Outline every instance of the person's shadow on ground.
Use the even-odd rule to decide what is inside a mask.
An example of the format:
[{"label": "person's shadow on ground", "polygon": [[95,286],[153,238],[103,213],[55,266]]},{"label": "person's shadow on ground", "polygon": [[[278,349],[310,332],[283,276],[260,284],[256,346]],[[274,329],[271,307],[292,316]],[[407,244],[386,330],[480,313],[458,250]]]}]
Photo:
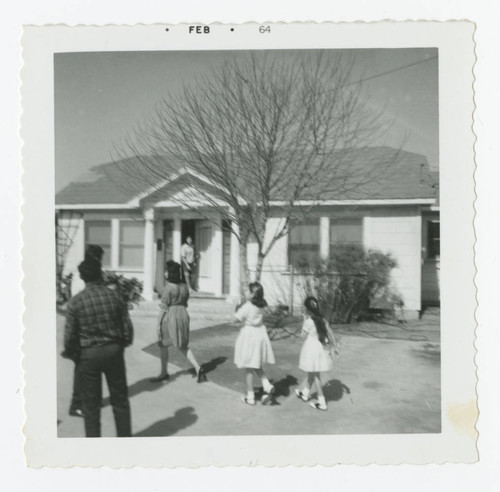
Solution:
[{"label": "person's shadow on ground", "polygon": [[340,381],[336,379],[327,382],[323,389],[326,401],[338,401],[342,398],[344,394],[351,394],[351,389]]},{"label": "person's shadow on ground", "polygon": [[220,365],[226,362],[227,358],[228,357],[219,356],[221,357],[217,357],[206,363],[201,364],[205,370],[207,374],[213,371]]},{"label": "person's shadow on ground", "polygon": [[[192,372],[189,370],[182,370],[175,373],[171,374],[169,379],[167,381],[158,383],[159,382],[151,382],[150,380],[153,376],[142,379],[136,382],[129,386],[128,391],[129,399],[141,393],[146,392],[152,392],[161,389],[164,385],[172,382],[179,377],[183,375],[189,374]],[[110,396],[102,399],[102,407],[108,406],[110,403]]]},{"label": "person's shadow on ground", "polygon": [[290,388],[298,384],[298,379],[291,375],[286,375],[285,377],[278,381],[274,383],[275,391],[275,397],[288,397],[291,391]]},{"label": "person's shadow on ground", "polygon": [[135,434],[134,437],[147,437],[170,436],[175,434],[181,430],[193,425],[198,420],[198,416],[194,412],[194,407],[185,407],[176,411],[174,415],[158,421],[145,429]]}]

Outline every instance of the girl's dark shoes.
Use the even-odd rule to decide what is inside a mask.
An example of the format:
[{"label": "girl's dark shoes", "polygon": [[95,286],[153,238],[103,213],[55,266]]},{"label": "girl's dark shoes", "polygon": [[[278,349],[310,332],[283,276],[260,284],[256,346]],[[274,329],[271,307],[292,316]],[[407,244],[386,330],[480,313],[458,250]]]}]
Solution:
[{"label": "girl's dark shoes", "polygon": [[261,398],[261,403],[262,405],[266,405],[272,401],[274,393],[275,393],[275,387],[273,386],[271,386],[267,392],[266,390]]},{"label": "girl's dark shoes", "polygon": [[200,383],[207,382],[206,371],[203,367],[200,367],[199,371],[198,372],[197,382]]},{"label": "girl's dark shoes", "polygon": [[310,405],[312,408],[323,411],[326,411],[328,408],[326,404],[322,404],[318,402],[311,402]]},{"label": "girl's dark shoes", "polygon": [[295,392],[296,396],[305,402],[306,402],[310,399],[308,395],[307,397],[303,392],[298,389],[295,389]]}]

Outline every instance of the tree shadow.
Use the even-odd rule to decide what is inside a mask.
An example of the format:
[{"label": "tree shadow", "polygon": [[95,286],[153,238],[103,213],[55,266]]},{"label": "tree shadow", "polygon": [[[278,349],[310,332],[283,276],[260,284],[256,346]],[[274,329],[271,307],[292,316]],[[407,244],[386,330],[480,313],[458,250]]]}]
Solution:
[{"label": "tree shadow", "polygon": [[342,398],[344,394],[351,394],[351,389],[340,381],[336,379],[327,382],[323,389],[326,401],[338,401]]},{"label": "tree shadow", "polygon": [[158,421],[145,429],[135,434],[134,437],[151,437],[170,436],[175,434],[181,430],[193,425],[198,420],[198,416],[194,412],[194,407],[185,407],[176,411],[174,415]]},{"label": "tree shadow", "polygon": [[[141,379],[142,380],[137,381],[128,387],[128,394],[129,398],[133,398],[135,396],[144,392],[152,392],[161,389],[164,385],[172,382],[182,375],[191,374],[191,370],[182,370],[175,373],[171,374],[169,379],[167,381],[158,383],[159,382],[151,382],[150,380],[153,376]],[[108,396],[104,398],[103,397],[101,406],[104,407],[110,405],[110,397]]]}]

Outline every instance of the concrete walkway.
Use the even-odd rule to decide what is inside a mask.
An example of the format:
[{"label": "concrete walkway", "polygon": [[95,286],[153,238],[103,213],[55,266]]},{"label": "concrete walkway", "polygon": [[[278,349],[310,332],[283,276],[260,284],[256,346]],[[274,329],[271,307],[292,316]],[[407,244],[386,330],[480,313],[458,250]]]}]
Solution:
[{"label": "concrete walkway", "polygon": [[[440,431],[440,355],[439,336],[424,341],[398,340],[365,336],[361,333],[344,333],[339,335],[342,355],[336,360],[335,369],[325,377],[329,411],[317,412],[295,397],[294,390],[303,376],[296,366],[302,342],[294,337],[273,342],[278,364],[269,367],[269,376],[281,385],[275,405],[248,407],[240,401],[243,389],[243,374],[235,368],[232,359],[232,348],[239,328],[221,324],[214,326],[212,320],[193,317],[192,347],[201,361],[211,361],[210,382],[197,384],[184,360],[177,354],[173,355],[169,370],[172,378],[165,384],[150,383],[149,378],[159,373],[159,360],[154,348],[155,336],[155,319],[135,311],[133,315],[136,337],[133,347],[127,348],[126,357],[134,435],[139,436],[333,434],[423,433]],[[58,358],[58,436],[63,437],[84,437],[83,419],[67,415],[71,394],[73,370],[73,362]],[[105,388],[102,422],[103,436],[115,436],[114,423]],[[58,347],[61,352],[64,318],[58,315]],[[427,333],[436,332],[435,326],[426,326],[424,322],[419,328]]]}]

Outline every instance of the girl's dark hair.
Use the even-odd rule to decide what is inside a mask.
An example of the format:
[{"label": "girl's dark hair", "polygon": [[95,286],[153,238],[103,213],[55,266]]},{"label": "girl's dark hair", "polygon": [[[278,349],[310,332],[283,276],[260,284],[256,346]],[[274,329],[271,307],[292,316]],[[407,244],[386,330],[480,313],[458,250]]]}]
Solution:
[{"label": "girl's dark hair", "polygon": [[251,303],[260,308],[267,307],[268,304],[264,298],[264,290],[262,286],[259,282],[253,282],[249,284],[249,289],[252,296],[250,300]]},{"label": "girl's dark hair", "polygon": [[182,273],[180,264],[172,260],[166,262],[167,280],[171,283],[178,284],[183,282]]},{"label": "girl's dark hair", "polygon": [[326,345],[330,344],[330,338],[327,329],[326,324],[321,313],[317,299],[312,296],[308,296],[305,300],[304,304],[308,312],[309,312],[314,323],[318,334],[318,338],[321,344]]}]

